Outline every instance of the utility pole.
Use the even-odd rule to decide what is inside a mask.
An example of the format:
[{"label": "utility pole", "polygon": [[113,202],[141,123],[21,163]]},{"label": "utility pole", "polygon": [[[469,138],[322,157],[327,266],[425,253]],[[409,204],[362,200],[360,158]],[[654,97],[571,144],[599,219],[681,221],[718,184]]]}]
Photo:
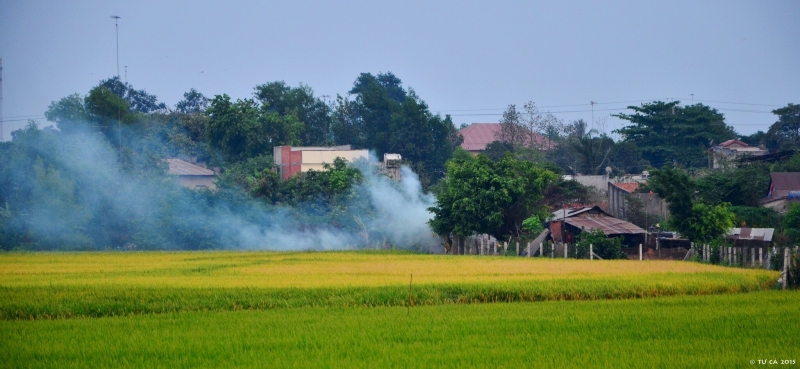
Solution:
[{"label": "utility pole", "polygon": [[[592,113],[592,125],[591,129],[594,129],[594,112],[593,107],[594,109],[594,104],[596,104],[596,102],[592,101],[590,101]],[[591,130],[590,131],[591,133]]]},{"label": "utility pole", "polygon": [[[116,54],[117,76],[117,80],[121,83],[120,79],[119,66],[119,52],[118,25],[118,21],[121,17],[112,14],[111,18],[115,20],[116,44]],[[121,129],[121,112],[118,106],[118,134],[119,156],[119,160],[122,161],[122,152]]]},{"label": "utility pole", "polygon": [[693,104],[694,98],[694,94],[692,94],[694,93],[690,94],[692,102]]}]

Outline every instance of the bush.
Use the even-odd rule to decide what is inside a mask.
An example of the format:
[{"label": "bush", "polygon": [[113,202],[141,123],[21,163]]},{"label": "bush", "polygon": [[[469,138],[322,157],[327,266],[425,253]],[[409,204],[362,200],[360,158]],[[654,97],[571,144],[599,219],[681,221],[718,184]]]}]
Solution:
[{"label": "bush", "polygon": [[622,237],[617,237],[609,238],[600,230],[591,230],[593,231],[581,233],[572,256],[578,258],[589,258],[590,244],[592,247],[592,251],[603,259],[622,259],[627,258],[622,251]]}]

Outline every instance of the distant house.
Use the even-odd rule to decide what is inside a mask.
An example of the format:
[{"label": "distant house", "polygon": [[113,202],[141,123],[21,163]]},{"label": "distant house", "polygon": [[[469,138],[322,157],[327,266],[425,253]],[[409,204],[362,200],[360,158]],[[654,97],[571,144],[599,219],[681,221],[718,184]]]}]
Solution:
[{"label": "distant house", "polygon": [[725,238],[734,242],[734,246],[759,247],[767,247],[772,246],[772,240],[774,233],[774,228],[733,228],[726,234]]},{"label": "distant house", "polygon": [[217,188],[214,182],[215,176],[215,172],[211,170],[195,164],[180,159],[173,158],[169,159],[165,159],[169,167],[168,174],[177,176],[180,184],[191,189],[205,189],[216,190]]},{"label": "distant house", "polygon": [[332,165],[335,159],[339,157],[347,161],[352,161],[360,158],[369,159],[369,150],[351,150],[351,145],[343,145],[332,147],[304,147],[282,146],[274,147],[273,156],[275,165],[282,179],[286,180],[297,173],[304,172],[311,170],[320,171],[324,170],[324,164]]},{"label": "distant house", "polygon": [[[461,146],[463,149],[475,155],[483,152],[488,144],[497,140],[496,137],[501,128],[501,123],[473,123],[458,132],[463,136],[464,140]],[[555,146],[554,142],[537,133],[532,133],[532,142],[526,142],[526,145],[531,145],[535,148],[542,150],[546,150]]]},{"label": "distant house", "polygon": [[762,207],[771,208],[782,214],[788,212],[790,203],[795,202],[800,202],[800,172],[770,172],[771,179],[768,193],[766,197],[759,202]]},{"label": "distant house", "polygon": [[608,182],[608,207],[609,213],[613,216],[624,219],[628,219],[636,214],[632,214],[633,208],[630,198],[638,199],[641,204],[641,211],[648,216],[655,222],[666,219],[669,212],[666,202],[657,195],[653,193],[636,193],[641,184],[640,182]]},{"label": "distant house", "polygon": [[767,149],[762,149],[757,147],[753,147],[739,140],[731,139],[710,148],[709,150],[711,157],[712,164],[710,165],[715,169],[723,167],[733,161],[744,157],[761,156],[768,153]]},{"label": "distant house", "polygon": [[558,210],[552,213],[549,228],[553,240],[557,242],[565,241],[568,243],[573,243],[581,232],[590,231],[596,229],[601,230],[606,236],[623,236],[624,240],[622,244],[633,245],[644,242],[646,231],[643,229],[629,222],[614,217],[604,211],[598,206],[588,207],[564,209]]}]

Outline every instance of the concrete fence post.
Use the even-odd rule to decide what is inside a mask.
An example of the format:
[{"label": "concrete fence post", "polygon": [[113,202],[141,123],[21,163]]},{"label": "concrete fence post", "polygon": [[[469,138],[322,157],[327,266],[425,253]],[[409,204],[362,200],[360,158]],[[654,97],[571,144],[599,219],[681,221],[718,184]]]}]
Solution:
[{"label": "concrete fence post", "polygon": [[782,275],[782,290],[786,290],[788,285],[790,256],[789,258],[790,253],[790,249],[791,248],[788,247],[784,248],[784,265]]},{"label": "concrete fence post", "polygon": [[568,243],[565,243],[564,246],[564,258],[566,259],[568,256]]},{"label": "concrete fence post", "polygon": [[504,242],[503,245],[504,250],[503,252],[504,256],[507,252],[508,246],[508,242]]},{"label": "concrete fence post", "polygon": [[641,261],[643,260],[642,249],[642,245],[640,242],[639,247],[639,260]]},{"label": "concrete fence post", "polygon": [[542,257],[544,256],[543,243],[540,242],[539,253],[541,254],[538,256]]},{"label": "concrete fence post", "polygon": [[590,253],[589,257],[590,255],[590,260],[593,260],[593,246],[594,245],[590,244]]},{"label": "concrete fence post", "polygon": [[520,254],[520,245],[518,240],[516,243],[516,256],[519,256]]},{"label": "concrete fence post", "polygon": [[751,259],[751,268],[755,268],[755,249],[751,247],[750,249]]},{"label": "concrete fence post", "polygon": [[758,249],[759,259],[759,266],[762,267],[763,267],[763,248],[759,247]]},{"label": "concrete fence post", "polygon": [[529,241],[527,248],[528,248],[528,252],[527,257],[532,257],[533,249],[533,241],[531,241],[530,243]]}]

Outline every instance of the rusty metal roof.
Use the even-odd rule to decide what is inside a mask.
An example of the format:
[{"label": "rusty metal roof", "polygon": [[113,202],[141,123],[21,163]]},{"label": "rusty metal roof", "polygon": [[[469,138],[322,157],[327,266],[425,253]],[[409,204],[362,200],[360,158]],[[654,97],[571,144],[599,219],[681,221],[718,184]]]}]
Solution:
[{"label": "rusty metal roof", "polygon": [[764,241],[768,242],[772,241],[772,239],[774,232],[774,228],[734,228],[725,236],[730,239],[749,240]]},{"label": "rusty metal roof", "polygon": [[645,230],[633,224],[626,221],[608,216],[588,216],[586,217],[574,217],[566,219],[566,223],[583,230],[601,229],[606,235],[631,234],[643,234],[647,232]]},{"label": "rusty metal roof", "polygon": [[206,176],[213,176],[215,173],[211,170],[202,167],[185,161],[184,160],[172,158],[173,159],[165,159],[169,166],[168,173],[172,175]]}]

